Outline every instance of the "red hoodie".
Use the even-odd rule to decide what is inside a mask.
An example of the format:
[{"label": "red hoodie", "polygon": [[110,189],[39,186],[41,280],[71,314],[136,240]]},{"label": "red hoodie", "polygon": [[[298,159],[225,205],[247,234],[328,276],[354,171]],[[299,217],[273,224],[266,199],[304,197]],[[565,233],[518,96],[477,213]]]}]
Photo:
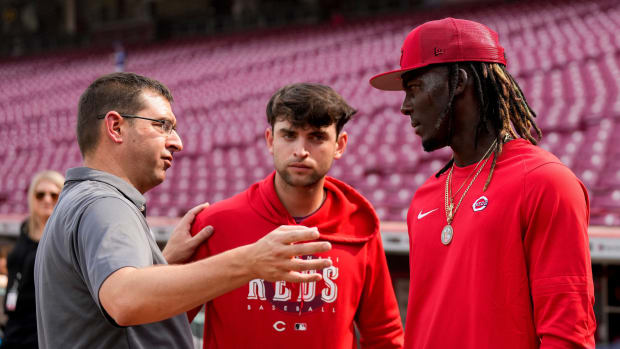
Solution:
[{"label": "red hoodie", "polygon": [[[302,258],[331,258],[333,266],[322,270],[323,280],[302,285],[279,282],[273,283],[257,279],[206,304],[205,313],[204,348],[241,348],[262,347],[274,349],[281,348],[355,348],[354,322],[361,333],[360,341],[364,348],[401,348],[403,344],[402,326],[379,232],[379,221],[370,203],[347,184],[326,176],[325,187],[327,194],[325,201],[318,211],[303,220],[302,225],[319,228],[320,239],[332,242],[332,251]],[[211,238],[197,250],[194,261],[240,246],[253,243],[281,225],[295,225],[295,221],[280,202],[274,187],[274,172],[264,180],[251,186],[248,190],[209,207],[198,215],[192,227],[192,235],[208,225],[213,225],[215,232]],[[191,321],[196,313],[195,309],[188,314]]]}]

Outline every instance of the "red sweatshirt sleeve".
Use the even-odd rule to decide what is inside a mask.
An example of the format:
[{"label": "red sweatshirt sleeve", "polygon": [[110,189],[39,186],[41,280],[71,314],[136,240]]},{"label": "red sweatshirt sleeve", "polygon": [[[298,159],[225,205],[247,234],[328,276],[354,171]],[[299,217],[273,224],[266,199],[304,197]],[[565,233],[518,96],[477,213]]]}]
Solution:
[{"label": "red sweatshirt sleeve", "polygon": [[371,245],[367,249],[366,272],[360,304],[356,318],[356,323],[361,335],[360,341],[362,348],[402,348],[404,343],[402,324],[392,284],[380,235],[367,242]]},{"label": "red sweatshirt sleeve", "polygon": [[[204,210],[197,215],[191,227],[190,234],[194,236],[209,224],[206,223],[205,212]],[[202,243],[196,250],[190,262],[197,261],[208,257],[209,255],[206,243]],[[190,323],[191,323],[202,307],[202,305],[188,311],[187,312],[188,319]]]},{"label": "red sweatshirt sleeve", "polygon": [[525,205],[522,205],[522,217],[527,217],[524,243],[531,290],[536,331],[541,341],[540,349],[559,348],[594,348],[594,334],[596,326],[593,308],[594,299],[588,236],[589,206],[586,189],[565,166],[557,163],[549,163],[532,170],[524,178]]}]

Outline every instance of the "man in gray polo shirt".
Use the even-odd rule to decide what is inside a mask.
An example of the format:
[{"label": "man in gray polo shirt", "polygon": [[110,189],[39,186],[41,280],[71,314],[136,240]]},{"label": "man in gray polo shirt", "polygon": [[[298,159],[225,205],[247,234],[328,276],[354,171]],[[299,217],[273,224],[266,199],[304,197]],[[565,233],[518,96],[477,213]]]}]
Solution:
[{"label": "man in gray polo shirt", "polygon": [[80,98],[77,131],[79,144],[85,166],[67,171],[67,181],[38,248],[35,269],[38,333],[40,348],[192,348],[192,339],[185,311],[241,286],[256,278],[272,281],[306,282],[321,279],[318,273],[301,273],[307,270],[319,270],[332,264],[329,260],[301,260],[293,257],[323,252],[331,248],[328,242],[304,242],[319,238],[317,229],[298,226],[282,226],[258,241],[194,263],[180,264],[190,257],[195,247],[211,233],[212,229],[206,229],[198,238],[189,236],[189,228],[194,217],[204,206],[195,207],[180,221],[163,253],[157,247],[145,218],[147,207],[143,194],[162,182],[176,152],[182,150],[182,142],[176,131],[176,120],[170,105],[172,98],[167,88],[157,81],[131,73],[116,73],[101,77],[91,84]]}]

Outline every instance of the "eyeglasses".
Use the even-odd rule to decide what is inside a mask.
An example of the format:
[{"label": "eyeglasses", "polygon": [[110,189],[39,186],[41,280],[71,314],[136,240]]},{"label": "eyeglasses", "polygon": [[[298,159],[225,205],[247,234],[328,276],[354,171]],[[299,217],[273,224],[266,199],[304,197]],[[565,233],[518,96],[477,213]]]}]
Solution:
[{"label": "eyeglasses", "polygon": [[39,192],[36,192],[35,194],[35,198],[40,201],[42,200],[48,195],[51,197],[52,201],[56,202],[58,200],[59,194],[55,192],[48,192],[43,191]]},{"label": "eyeglasses", "polygon": [[[121,117],[126,118],[141,119],[159,123],[160,124],[162,129],[167,135],[171,134],[174,129],[175,133],[177,130],[176,128],[170,120],[164,119],[156,119],[144,117],[136,115],[126,114],[119,114]],[[105,118],[105,114],[102,114],[97,116],[98,119],[102,119]]]}]

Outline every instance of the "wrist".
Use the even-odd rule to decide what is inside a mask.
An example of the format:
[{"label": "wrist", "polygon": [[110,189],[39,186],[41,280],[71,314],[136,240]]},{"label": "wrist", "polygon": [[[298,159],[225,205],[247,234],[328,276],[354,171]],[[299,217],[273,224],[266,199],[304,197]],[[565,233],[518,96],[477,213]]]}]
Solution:
[{"label": "wrist", "polygon": [[252,256],[251,249],[252,244],[249,245],[241,246],[232,250],[231,249],[232,254],[231,258],[232,274],[231,276],[235,278],[239,278],[247,282],[257,277],[258,274],[254,271],[254,261],[250,258],[251,254]]}]

